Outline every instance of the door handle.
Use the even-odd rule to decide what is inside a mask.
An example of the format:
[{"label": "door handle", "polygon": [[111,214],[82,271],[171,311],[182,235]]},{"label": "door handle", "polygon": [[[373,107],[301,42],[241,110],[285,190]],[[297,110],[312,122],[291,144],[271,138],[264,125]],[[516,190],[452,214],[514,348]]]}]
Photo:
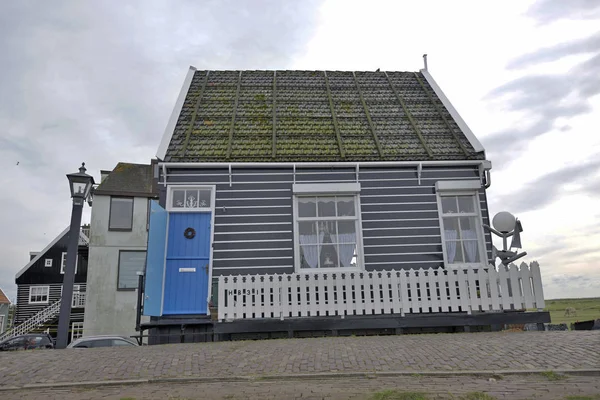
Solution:
[{"label": "door handle", "polygon": [[202,268],[204,269],[208,276],[209,270],[209,263],[208,263],[203,267]]}]

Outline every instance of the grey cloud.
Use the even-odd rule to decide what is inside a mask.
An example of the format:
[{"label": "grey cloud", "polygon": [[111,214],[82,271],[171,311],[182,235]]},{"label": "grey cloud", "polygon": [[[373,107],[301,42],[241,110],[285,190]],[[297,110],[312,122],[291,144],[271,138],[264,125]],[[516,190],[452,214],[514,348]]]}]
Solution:
[{"label": "grey cloud", "polygon": [[596,0],[539,0],[527,11],[527,15],[537,20],[539,24],[544,24],[563,19],[594,19],[600,17],[600,3]]},{"label": "grey cloud", "polygon": [[583,186],[580,192],[595,197],[600,197],[600,185],[596,176],[600,171],[600,154],[591,161],[583,162],[576,165],[571,165],[543,175],[528,183],[516,193],[509,193],[498,196],[492,201],[501,205],[503,209],[509,210],[514,213],[522,213],[544,208],[544,207],[557,201],[563,193],[566,185],[579,183]]},{"label": "grey cloud", "polygon": [[586,288],[596,287],[596,286],[600,288],[600,278],[580,275],[554,275],[551,279],[551,284],[557,286],[561,288],[569,287]]},{"label": "grey cloud", "polygon": [[[594,96],[600,94],[600,76],[597,72],[600,68],[600,36],[598,36],[595,50],[596,54],[586,61],[579,64],[566,74],[548,75],[529,75],[518,78],[493,90],[488,94],[487,99],[504,98],[509,110],[513,111],[524,112],[528,120],[523,122],[522,126],[498,132],[487,137],[482,140],[487,149],[491,159],[497,160],[496,165],[500,169],[515,159],[525,150],[531,140],[548,132],[554,128],[565,131],[562,126],[556,126],[557,120],[561,118],[570,118],[587,113],[591,111],[590,99]],[[515,68],[543,61],[554,60],[549,58],[555,47],[544,49],[522,57],[518,61],[514,61]],[[570,54],[577,54],[580,48],[577,43],[573,41],[573,50]],[[562,44],[556,54],[565,55],[567,50]],[[576,141],[576,133],[570,131],[568,135]]]},{"label": "grey cloud", "polygon": [[0,285],[10,292],[14,287],[14,273],[25,264],[29,250],[40,250],[68,224],[70,208],[65,174],[76,170],[80,162],[85,161],[91,173],[98,177],[100,169],[111,169],[118,161],[147,162],[155,153],[188,67],[215,69],[288,69],[295,56],[302,52],[314,33],[320,0],[301,1],[256,0],[251,2],[228,0],[197,1],[133,0],[114,2],[88,2],[61,0],[46,2],[24,1],[0,3],[0,52],[3,56],[0,89],[0,164],[4,172],[0,177],[0,207],[11,212],[0,214],[0,226],[12,228],[0,231]]}]

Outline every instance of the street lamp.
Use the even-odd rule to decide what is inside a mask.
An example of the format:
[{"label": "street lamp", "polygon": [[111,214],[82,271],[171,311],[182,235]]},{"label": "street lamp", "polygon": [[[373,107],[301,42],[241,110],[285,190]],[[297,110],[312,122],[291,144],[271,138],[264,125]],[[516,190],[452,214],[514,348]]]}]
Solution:
[{"label": "street lamp", "polygon": [[83,205],[90,195],[91,190],[94,184],[94,178],[86,173],[85,163],[82,163],[78,173],[66,174],[69,181],[71,195],[73,202],[66,262],[63,280],[63,287],[60,308],[59,320],[56,344],[56,348],[63,349],[67,346],[73,291],[76,261],[78,251],[79,239],[79,234],[81,222]]}]

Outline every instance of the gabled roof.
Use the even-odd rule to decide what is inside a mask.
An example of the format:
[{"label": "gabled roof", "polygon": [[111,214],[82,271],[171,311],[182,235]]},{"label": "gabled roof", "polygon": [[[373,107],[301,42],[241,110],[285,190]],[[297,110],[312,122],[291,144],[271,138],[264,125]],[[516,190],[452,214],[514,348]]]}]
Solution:
[{"label": "gabled roof", "polygon": [[0,287],[0,304],[11,304],[10,300],[8,298],[2,290]]},{"label": "gabled roof", "polygon": [[[46,246],[42,251],[38,252],[36,256],[32,259],[15,275],[15,279],[17,279],[24,273],[33,265],[40,259],[45,256],[46,253],[68,233],[70,228],[68,226]],[[89,239],[80,229],[79,234],[79,240],[78,242],[79,246],[89,246]]]},{"label": "gabled roof", "polygon": [[120,162],[115,167],[94,191],[94,195],[124,195],[133,196],[150,197],[154,196],[152,183],[153,177],[151,165]]},{"label": "gabled roof", "polygon": [[345,161],[466,160],[485,159],[484,149],[426,70],[418,72],[270,71],[199,71],[191,67],[162,140],[157,156],[163,162],[260,162]]}]

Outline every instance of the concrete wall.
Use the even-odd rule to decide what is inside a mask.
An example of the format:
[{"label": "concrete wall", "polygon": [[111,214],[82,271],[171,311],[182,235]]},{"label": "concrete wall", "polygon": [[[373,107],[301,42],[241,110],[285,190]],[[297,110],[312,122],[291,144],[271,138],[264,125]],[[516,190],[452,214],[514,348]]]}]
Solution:
[{"label": "concrete wall", "polygon": [[91,229],[88,266],[86,302],[84,324],[84,335],[114,334],[130,336],[136,333],[135,327],[137,300],[137,291],[133,290],[123,291],[117,290],[119,250],[138,250],[145,251],[147,244],[147,211],[148,199],[139,197],[134,198],[133,215],[133,228],[131,232],[120,232],[108,231],[108,226],[110,207],[110,196],[95,195],[91,219]]}]

